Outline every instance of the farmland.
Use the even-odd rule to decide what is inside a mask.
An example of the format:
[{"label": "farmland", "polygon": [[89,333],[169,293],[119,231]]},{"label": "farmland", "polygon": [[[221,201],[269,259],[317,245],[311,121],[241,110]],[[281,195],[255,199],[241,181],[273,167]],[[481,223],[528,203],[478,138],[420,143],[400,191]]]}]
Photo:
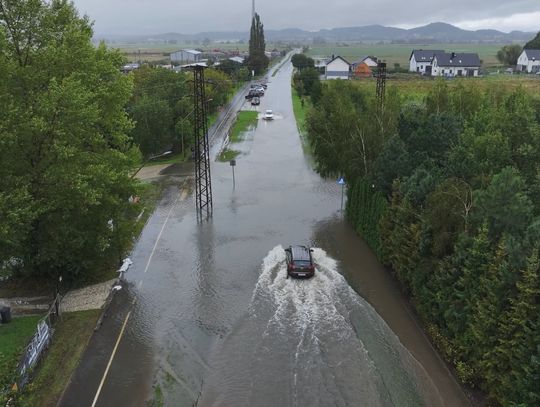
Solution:
[{"label": "farmland", "polygon": [[403,68],[408,67],[408,62],[412,49],[441,49],[446,51],[463,52],[474,52],[478,53],[485,67],[497,65],[496,53],[503,46],[499,44],[450,44],[445,44],[340,44],[329,44],[322,46],[316,46],[310,47],[307,53],[310,57],[337,55],[341,56],[350,62],[362,56],[370,55],[387,62],[389,69],[397,63]]}]

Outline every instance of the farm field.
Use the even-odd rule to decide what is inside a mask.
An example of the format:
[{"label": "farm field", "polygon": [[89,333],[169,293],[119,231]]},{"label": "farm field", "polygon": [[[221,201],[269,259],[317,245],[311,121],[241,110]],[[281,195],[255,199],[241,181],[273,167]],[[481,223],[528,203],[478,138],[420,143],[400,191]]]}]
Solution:
[{"label": "farm field", "polygon": [[309,48],[307,54],[309,57],[339,55],[351,62],[362,56],[371,55],[387,62],[389,68],[393,68],[394,64],[399,63],[402,68],[407,68],[410,55],[413,49],[441,49],[446,51],[463,52],[477,52],[485,67],[493,66],[499,64],[496,58],[496,53],[504,44],[428,44],[362,44],[358,43],[345,46],[342,44],[337,45],[328,44],[324,46],[314,46]]},{"label": "farm field", "polygon": [[[521,88],[528,92],[535,95],[540,94],[540,75],[510,75],[498,74],[475,78],[457,78],[446,81],[449,87],[456,86],[461,82],[467,86],[474,86],[479,89],[483,89],[491,87],[502,89],[514,89]],[[436,82],[436,78],[423,77],[409,74],[401,74],[395,75],[389,74],[386,84],[387,90],[393,87],[397,87],[400,93],[409,97],[415,95],[421,96],[425,95]],[[376,85],[376,78],[367,78],[352,81],[355,85],[366,89],[372,89],[375,93]]]},{"label": "farm field", "polygon": [[[182,49],[196,49],[211,50],[218,49],[230,51],[237,51],[242,52],[248,50],[248,44],[230,43],[212,43],[207,46],[202,46],[201,44],[185,43],[165,43],[161,42],[157,43],[144,42],[138,43],[112,42],[107,42],[106,45],[110,48],[119,49],[126,57],[131,62],[155,62],[169,59],[169,53]],[[266,46],[271,48],[271,45]]]}]

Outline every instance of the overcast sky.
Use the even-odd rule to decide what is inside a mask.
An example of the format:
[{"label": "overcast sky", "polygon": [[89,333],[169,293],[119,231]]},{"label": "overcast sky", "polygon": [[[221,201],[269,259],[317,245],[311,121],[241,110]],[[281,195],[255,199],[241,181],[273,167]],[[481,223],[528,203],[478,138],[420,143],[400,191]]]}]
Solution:
[{"label": "overcast sky", "polygon": [[[276,0],[268,1],[256,0],[256,8],[266,29],[299,28],[308,30],[377,24],[407,28],[439,21],[451,23],[466,29],[492,28],[507,32],[513,30],[536,32],[540,30],[540,0],[332,0]],[[95,23],[95,33],[100,34],[152,34],[175,32],[188,34],[206,31],[245,31],[249,29],[251,14],[251,0],[73,0],[80,13],[88,15]]]}]

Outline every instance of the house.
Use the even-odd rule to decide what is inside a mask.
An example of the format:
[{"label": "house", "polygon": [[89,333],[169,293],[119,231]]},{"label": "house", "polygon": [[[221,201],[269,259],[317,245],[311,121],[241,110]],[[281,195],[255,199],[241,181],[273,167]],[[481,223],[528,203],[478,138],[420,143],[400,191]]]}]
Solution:
[{"label": "house", "polygon": [[336,56],[329,61],[326,65],[325,70],[325,79],[349,79],[350,71],[350,63],[340,56]]},{"label": "house", "polygon": [[434,53],[431,70],[431,76],[478,76],[481,63],[477,53],[453,53],[440,52],[438,53]]},{"label": "house", "polygon": [[355,71],[359,65],[364,64],[371,69],[377,67],[377,58],[370,56],[364,56],[359,59],[351,63],[351,71]]},{"label": "house", "polygon": [[432,63],[433,57],[435,53],[444,53],[444,50],[421,50],[413,50],[410,56],[409,61],[409,71],[427,75],[431,75]]},{"label": "house", "polygon": [[243,64],[245,60],[244,58],[239,56],[234,56],[236,57],[232,57],[228,58],[229,60],[239,64]]},{"label": "house", "polygon": [[517,66],[517,70],[522,72],[535,73],[540,72],[540,50],[524,49],[518,58]]},{"label": "house", "polygon": [[359,64],[351,65],[351,69],[352,73],[355,78],[363,78],[372,77],[373,75],[372,67],[370,67],[366,62],[362,62]]},{"label": "house", "polygon": [[203,54],[199,51],[191,49],[184,49],[170,53],[170,59],[171,63],[195,63],[200,62]]}]

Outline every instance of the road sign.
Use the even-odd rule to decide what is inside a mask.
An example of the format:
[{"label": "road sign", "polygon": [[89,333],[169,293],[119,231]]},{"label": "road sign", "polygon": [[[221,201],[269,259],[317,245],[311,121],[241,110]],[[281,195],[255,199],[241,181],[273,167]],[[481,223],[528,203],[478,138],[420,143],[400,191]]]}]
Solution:
[{"label": "road sign", "polygon": [[337,182],[338,182],[339,185],[345,185],[346,183],[343,177],[340,177]]},{"label": "road sign", "polygon": [[236,160],[232,159],[234,160],[230,160],[230,166],[235,166],[236,164]]}]

